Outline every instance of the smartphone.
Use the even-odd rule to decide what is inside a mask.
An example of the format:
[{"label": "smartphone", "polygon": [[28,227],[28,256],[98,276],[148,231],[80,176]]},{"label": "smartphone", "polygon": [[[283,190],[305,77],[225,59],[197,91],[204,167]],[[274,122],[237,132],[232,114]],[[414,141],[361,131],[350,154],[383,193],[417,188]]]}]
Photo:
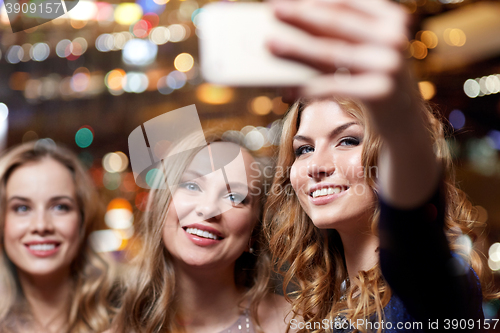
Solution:
[{"label": "smartphone", "polygon": [[307,33],[297,28],[280,21],[275,17],[270,5],[266,3],[243,3],[220,2],[209,4],[203,7],[198,27],[201,72],[206,81],[216,84],[238,86],[298,86],[310,78],[319,75],[319,71],[301,63],[276,57],[266,48],[266,41],[272,37],[286,39],[303,38],[307,37]]}]

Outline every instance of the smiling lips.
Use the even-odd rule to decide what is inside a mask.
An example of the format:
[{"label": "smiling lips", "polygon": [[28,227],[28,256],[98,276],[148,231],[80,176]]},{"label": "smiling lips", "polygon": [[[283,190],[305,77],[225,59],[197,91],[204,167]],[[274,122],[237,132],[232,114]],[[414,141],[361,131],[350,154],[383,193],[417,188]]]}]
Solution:
[{"label": "smiling lips", "polygon": [[201,230],[196,228],[186,228],[186,232],[190,234],[199,236],[200,237],[216,240],[218,240],[222,239],[222,238],[208,231]]},{"label": "smiling lips", "polygon": [[43,242],[31,242],[24,244],[27,248],[30,253],[38,257],[49,257],[58,252],[61,243],[54,241],[47,241]]},{"label": "smiling lips", "polygon": [[209,226],[202,224],[198,223],[195,223],[181,228],[186,232],[187,237],[196,245],[204,247],[216,244],[223,240],[224,238],[221,232]]},{"label": "smiling lips", "polygon": [[340,186],[336,185],[334,186],[328,186],[315,189],[311,190],[309,195],[313,198],[330,195],[333,194],[338,194],[350,188],[347,186]]}]

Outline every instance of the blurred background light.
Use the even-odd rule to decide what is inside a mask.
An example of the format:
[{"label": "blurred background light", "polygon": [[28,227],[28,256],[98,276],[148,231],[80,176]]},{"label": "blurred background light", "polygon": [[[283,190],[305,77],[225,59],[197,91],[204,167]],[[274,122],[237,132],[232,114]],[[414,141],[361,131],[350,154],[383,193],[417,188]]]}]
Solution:
[{"label": "blurred background light", "polygon": [[176,42],[180,42],[186,39],[187,38],[188,32],[185,26],[180,24],[173,24],[169,26],[168,27],[168,28],[170,32],[170,41],[175,43]]},{"label": "blurred background light", "polygon": [[127,229],[132,227],[133,221],[133,210],[131,205],[128,200],[119,197],[112,200],[108,205],[107,211],[105,215],[105,222],[107,226],[113,229]]},{"label": "blurred background light", "polygon": [[127,169],[129,161],[127,156],[122,152],[117,151],[119,152],[110,153],[106,154],[103,158],[102,163],[103,167],[107,172],[112,173],[117,173],[125,171]]},{"label": "blurred background light", "polygon": [[249,132],[245,135],[244,143],[245,145],[249,150],[256,151],[262,148],[266,142],[265,138],[262,134],[262,133],[255,129]]},{"label": "blurred background light", "polygon": [[166,5],[161,3],[156,2],[153,0],[136,0],[136,3],[141,6],[144,13],[152,13],[159,14],[163,13],[164,10],[165,12]]},{"label": "blurred background light", "polygon": [[261,115],[266,115],[270,113],[273,106],[273,104],[270,98],[266,96],[260,96],[253,98],[250,103],[250,109],[254,114]]},{"label": "blurred background light", "polygon": [[480,87],[479,83],[475,80],[471,79],[467,79],[469,80],[466,80],[463,86],[464,91],[467,96],[471,98],[474,98],[479,96],[480,91]]},{"label": "blurred background light", "polygon": [[89,128],[85,127],[81,127],[77,132],[75,136],[75,141],[78,147],[82,148],[86,148],[90,146],[93,142],[94,136],[92,132]]},{"label": "blurred background light", "polygon": [[115,8],[114,15],[115,21],[119,24],[125,25],[129,25],[141,19],[143,12],[142,8],[140,5],[133,3],[121,3]]},{"label": "blurred background light", "polygon": [[186,72],[192,69],[192,68],[194,64],[194,60],[192,56],[188,53],[181,53],[175,58],[174,62],[174,66],[178,71],[182,72]]},{"label": "blurred background light", "polygon": [[436,92],[436,89],[435,84],[429,81],[420,81],[418,84],[420,92],[421,92],[422,96],[425,100],[429,100],[433,98],[435,96]]},{"label": "blurred background light", "polygon": [[173,89],[179,89],[183,87],[185,85],[187,78],[185,73],[177,71],[173,71],[167,75],[166,81],[168,86]]},{"label": "blurred background light", "polygon": [[140,93],[145,92],[149,84],[149,81],[147,77],[144,73],[138,72],[130,72],[126,74],[125,83],[123,86],[123,90],[129,93]]},{"label": "blurred background light", "polygon": [[131,65],[144,66],[152,63],[156,58],[158,50],[158,46],[150,41],[148,40],[133,39],[128,41],[123,49],[122,54],[122,58],[125,63]]},{"label": "blurred background light", "polygon": [[41,42],[43,43],[35,43],[31,49],[30,50],[30,56],[32,60],[40,62],[46,60],[48,57],[50,53],[50,49],[48,45],[48,44]]},{"label": "blurred background light", "polygon": [[457,130],[461,129],[465,125],[466,119],[464,114],[460,110],[456,109],[452,111],[451,111],[449,115],[449,120],[454,129]]},{"label": "blurred background light", "polygon": [[117,251],[119,250],[122,244],[122,240],[117,232],[113,230],[100,230],[92,232],[89,236],[89,242],[94,251],[98,253],[101,253]]},{"label": "blurred background light", "polygon": [[232,101],[234,96],[234,92],[233,88],[218,85],[214,85],[209,83],[203,83],[197,87],[196,94],[197,98],[204,103],[217,105],[224,104],[228,103]]},{"label": "blurred background light", "polygon": [[170,38],[170,31],[167,27],[159,26],[161,27],[156,27],[152,29],[149,35],[149,39],[155,44],[158,45],[162,45],[168,42]]}]

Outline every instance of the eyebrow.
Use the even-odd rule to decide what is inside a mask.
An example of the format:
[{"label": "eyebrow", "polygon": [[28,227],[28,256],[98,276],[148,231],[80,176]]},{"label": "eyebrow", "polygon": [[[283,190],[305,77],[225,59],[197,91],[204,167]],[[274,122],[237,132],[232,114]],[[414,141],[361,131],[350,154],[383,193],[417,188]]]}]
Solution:
[{"label": "eyebrow", "polygon": [[229,181],[229,185],[231,189],[232,190],[236,188],[244,189],[249,190],[251,190],[250,189],[248,185],[249,184],[245,184],[240,182],[233,182]]},{"label": "eyebrow", "polygon": [[204,176],[202,173],[192,170],[187,170],[182,174],[181,178],[187,174],[191,174],[192,175],[196,177],[194,178],[200,178],[206,176],[206,173]]},{"label": "eyebrow", "polygon": [[[63,195],[62,196],[58,196],[50,198],[49,201],[50,202],[57,201],[63,199],[67,199],[74,203],[75,201],[72,197]],[[31,202],[31,200],[27,198],[18,196],[14,196],[14,197],[9,198],[8,202],[10,202],[16,200],[27,202]]]},{"label": "eyebrow", "polygon": [[[359,125],[359,123],[354,121],[355,122],[350,122],[339,126],[329,133],[329,137],[333,137],[338,135],[353,125]],[[306,136],[300,135],[296,135],[293,137],[293,141],[297,140],[306,141],[311,141],[311,138]]]}]

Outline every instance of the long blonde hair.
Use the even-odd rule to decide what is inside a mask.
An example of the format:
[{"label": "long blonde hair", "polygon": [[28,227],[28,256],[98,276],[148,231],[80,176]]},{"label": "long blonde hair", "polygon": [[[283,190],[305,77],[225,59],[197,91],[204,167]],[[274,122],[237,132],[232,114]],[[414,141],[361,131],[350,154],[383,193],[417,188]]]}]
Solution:
[{"label": "long blonde hair", "polygon": [[[367,271],[359,272],[359,283],[353,284],[343,291],[342,282],[348,277],[344,259],[342,243],[339,235],[336,231],[330,232],[328,237],[314,225],[301,206],[295,194],[285,190],[291,188],[289,173],[285,170],[290,170],[295,158],[292,141],[299,127],[301,114],[306,107],[315,101],[297,101],[285,115],[276,166],[281,171],[276,173],[265,208],[264,224],[274,262],[284,277],[284,291],[291,284],[297,284],[298,290],[290,295],[284,295],[293,303],[293,312],[302,315],[305,321],[313,324],[326,319],[333,321],[339,314],[353,320],[370,318],[373,314],[379,322],[383,319],[383,309],[388,303],[391,297],[391,291],[382,276],[379,264]],[[456,187],[451,155],[446,142],[444,126],[427,106],[425,111],[428,132],[433,141],[436,157],[440,160],[444,170],[444,189],[447,205],[444,228],[452,250],[460,252],[461,248],[455,241],[461,234],[468,235],[474,242],[476,235],[471,231],[477,222],[477,213],[463,191]],[[362,155],[362,159],[366,180],[370,188],[375,192],[375,176],[371,172],[376,165],[381,143],[381,139],[371,128],[365,107],[355,100],[342,98],[333,98],[345,112],[358,120],[365,127],[364,145]],[[480,256],[473,248],[466,258],[483,282],[483,293],[486,299],[492,297],[491,286],[486,284],[488,272],[485,268]],[[371,221],[372,233],[377,234],[379,207],[374,205]],[[318,333],[329,331],[323,327],[313,331]]]},{"label": "long blonde hair", "polygon": [[[171,256],[163,243],[162,232],[172,195],[169,189],[161,189],[159,185],[165,183],[165,177],[161,174],[156,179],[149,193],[146,210],[139,226],[140,250],[133,260],[135,267],[127,280],[126,291],[121,310],[117,316],[113,326],[118,333],[133,332],[155,333],[164,332],[182,332],[182,326],[177,323],[178,308],[175,273]],[[235,269],[235,280],[238,287],[248,288],[241,299],[249,301],[252,318],[257,319],[257,307],[259,303],[269,291],[270,257],[266,248],[263,244],[263,235],[261,231],[260,212],[255,212],[259,221],[254,229],[252,237],[254,254],[244,253],[237,259]],[[165,163],[165,173],[170,183],[178,183],[184,171],[201,147],[176,159],[174,163]],[[173,147],[172,151],[181,152],[187,147],[192,147],[193,139],[197,146],[204,139],[195,135],[185,139]],[[223,141],[223,130],[214,129],[205,133],[206,142],[212,142]]]},{"label": "long blonde hair", "polygon": [[0,288],[2,296],[0,300],[0,332],[17,332],[18,325],[31,322],[32,315],[27,306],[20,283],[17,278],[14,264],[9,260],[4,249],[4,233],[6,202],[6,184],[11,174],[18,168],[26,163],[37,162],[47,158],[55,160],[65,166],[71,173],[75,182],[76,197],[81,217],[78,253],[71,266],[71,276],[73,293],[68,301],[67,323],[64,330],[71,333],[98,332],[106,330],[110,324],[110,319],[115,310],[112,305],[114,288],[108,264],[87,245],[88,235],[98,227],[99,217],[97,194],[92,181],[72,151],[40,141],[22,144],[4,153],[0,158],[0,212],[4,212],[0,216]]}]

